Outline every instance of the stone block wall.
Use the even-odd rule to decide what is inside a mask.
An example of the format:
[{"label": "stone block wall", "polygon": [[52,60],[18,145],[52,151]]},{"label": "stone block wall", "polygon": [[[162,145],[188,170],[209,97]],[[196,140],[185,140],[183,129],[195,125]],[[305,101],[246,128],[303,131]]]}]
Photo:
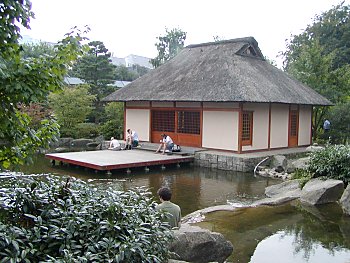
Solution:
[{"label": "stone block wall", "polygon": [[231,155],[203,152],[195,152],[195,165],[202,167],[217,169],[222,170],[238,171],[245,172],[250,172],[254,170],[255,166],[262,158],[244,158]]}]

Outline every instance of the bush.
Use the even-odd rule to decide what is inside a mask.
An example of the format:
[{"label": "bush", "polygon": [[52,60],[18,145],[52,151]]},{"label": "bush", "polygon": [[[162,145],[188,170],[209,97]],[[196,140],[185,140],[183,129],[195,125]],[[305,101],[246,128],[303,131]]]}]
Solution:
[{"label": "bush", "polygon": [[151,194],[142,188],[132,191],[122,192],[111,189],[99,190],[93,188],[82,181],[70,178],[63,182],[59,177],[50,176],[33,179],[13,179],[8,187],[2,187],[1,198],[0,225],[0,262],[126,262],[166,262],[169,256],[166,244],[172,240],[172,234],[161,221],[162,215],[151,207],[155,204],[149,196]]},{"label": "bush", "polygon": [[322,177],[342,180],[346,185],[350,180],[350,146],[340,145],[327,145],[324,149],[313,152],[310,156],[310,160],[308,170],[312,175],[313,178]]},{"label": "bush", "polygon": [[76,125],[74,132],[74,138],[95,138],[100,135],[100,127],[98,124],[92,123],[80,123]]}]

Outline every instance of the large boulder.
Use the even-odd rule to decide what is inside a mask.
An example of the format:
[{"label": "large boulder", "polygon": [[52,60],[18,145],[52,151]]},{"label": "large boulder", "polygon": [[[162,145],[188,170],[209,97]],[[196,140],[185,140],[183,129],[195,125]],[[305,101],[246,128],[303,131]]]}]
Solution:
[{"label": "large boulder", "polygon": [[231,242],[227,241],[222,234],[203,229],[197,226],[191,226],[187,224],[183,224],[180,229],[174,230],[175,240],[169,245],[169,250],[177,255],[174,259],[191,262],[198,262],[202,263],[209,262],[223,262],[231,255],[233,251],[233,247]]},{"label": "large boulder", "polygon": [[343,181],[339,180],[330,179],[325,181],[317,178],[318,179],[313,179],[306,183],[301,192],[300,200],[305,203],[313,205],[324,204],[328,203],[337,202],[341,196],[344,190],[344,185]]},{"label": "large boulder", "polygon": [[348,215],[350,215],[350,184],[348,184],[347,188],[345,190],[342,195],[340,200],[340,204],[342,208],[344,213]]},{"label": "large boulder", "polygon": [[275,206],[273,205],[278,205],[291,201],[300,197],[301,193],[300,184],[300,180],[289,180],[291,181],[286,181],[279,184],[269,186],[265,188],[265,194],[268,198],[263,199],[256,201],[252,204],[253,206],[268,205]]},{"label": "large boulder", "polygon": [[86,139],[82,138],[80,139],[75,139],[71,141],[71,147],[84,148],[85,148],[88,143],[92,143],[94,141],[91,139]]},{"label": "large boulder", "polygon": [[283,171],[285,171],[287,166],[287,158],[283,155],[274,155],[271,160],[270,165],[271,168],[276,168],[281,169],[282,167]]},{"label": "large boulder", "polygon": [[304,169],[304,170],[308,168],[309,163],[310,159],[310,157],[305,157],[297,159],[293,160],[290,160],[288,161],[287,170],[288,173],[292,173],[293,172],[297,169]]},{"label": "large boulder", "polygon": [[265,195],[269,197],[274,197],[272,196],[280,195],[293,196],[300,197],[301,191],[300,184],[300,180],[296,179],[297,180],[292,180],[283,182],[279,184],[269,186],[265,188]]}]

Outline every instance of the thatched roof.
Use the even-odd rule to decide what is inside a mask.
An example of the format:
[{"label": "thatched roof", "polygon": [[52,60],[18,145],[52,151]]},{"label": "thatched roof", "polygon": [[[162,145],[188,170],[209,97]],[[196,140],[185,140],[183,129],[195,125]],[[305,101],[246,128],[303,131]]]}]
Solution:
[{"label": "thatched roof", "polygon": [[328,100],[313,90],[267,62],[264,58],[254,37],[242,38],[187,46],[175,57],[161,66],[134,81],[127,86],[107,96],[103,101],[175,101],[198,102],[268,102],[313,105],[332,105]]}]

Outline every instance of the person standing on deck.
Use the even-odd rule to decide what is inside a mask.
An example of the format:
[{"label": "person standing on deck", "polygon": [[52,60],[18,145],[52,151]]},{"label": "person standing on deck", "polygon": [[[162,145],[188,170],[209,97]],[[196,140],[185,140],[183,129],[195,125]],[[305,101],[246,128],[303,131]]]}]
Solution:
[{"label": "person standing on deck", "polygon": [[157,192],[161,202],[161,204],[157,205],[156,208],[157,211],[163,211],[168,213],[168,214],[166,218],[166,222],[169,223],[170,227],[173,228],[180,228],[181,224],[181,210],[179,206],[175,204],[170,201],[171,199],[172,193],[170,189],[166,187],[161,187]]}]

